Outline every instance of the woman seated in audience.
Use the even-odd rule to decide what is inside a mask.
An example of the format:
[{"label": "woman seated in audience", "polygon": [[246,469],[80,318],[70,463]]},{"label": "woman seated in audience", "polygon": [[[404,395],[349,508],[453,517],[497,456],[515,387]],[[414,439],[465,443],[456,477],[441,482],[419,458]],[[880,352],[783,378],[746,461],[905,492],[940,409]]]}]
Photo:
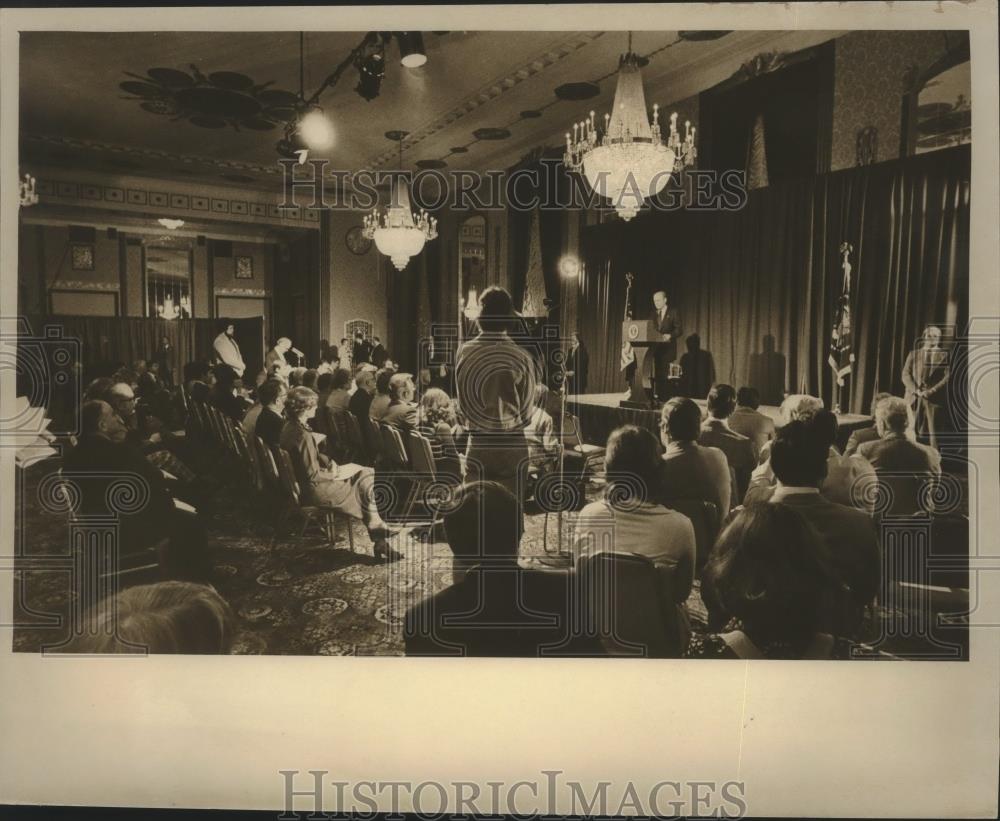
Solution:
[{"label": "woman seated in audience", "polygon": [[307,387],[316,391],[317,381],[319,374],[317,369],[307,369],[302,378],[302,386]]},{"label": "woman seated in audience", "polygon": [[376,393],[371,403],[369,411],[370,417],[376,421],[381,421],[388,410],[391,401],[390,390],[390,381],[395,372],[388,368],[382,368],[376,374]]},{"label": "woman seated in audience", "polygon": [[317,393],[302,386],[290,389],[285,402],[287,420],[280,435],[280,447],[289,453],[299,486],[303,504],[332,507],[364,521],[374,545],[374,556],[381,558],[399,558],[399,554],[389,548],[388,541],[391,531],[380,516],[373,493],[374,472],[371,468],[350,464],[339,466],[320,453],[308,421],[315,416],[318,404]]},{"label": "woman seated in audience", "polygon": [[701,576],[701,593],[712,623],[725,625],[720,632],[693,638],[685,655],[694,658],[723,658],[820,659],[849,657],[849,644],[826,632],[843,602],[843,589],[834,570],[826,543],[797,510],[781,502],[752,504],[741,510],[719,537]]},{"label": "woman seated in audience", "polygon": [[289,386],[294,387],[301,386],[307,370],[305,367],[294,367],[289,371],[288,378]]},{"label": "woman seated in audience", "polygon": [[[651,560],[661,573],[663,603],[677,606],[680,627],[687,632],[686,602],[694,580],[695,536],[691,520],[655,501],[662,496],[662,466],[656,437],[648,430],[628,424],[612,432],[607,442],[605,460],[607,483],[604,499],[586,505],[577,518],[573,540],[575,557],[608,551],[641,555]],[[680,646],[687,645],[685,636]]]},{"label": "woman seated in audience", "polygon": [[459,455],[454,438],[454,434],[457,422],[452,401],[443,390],[436,388],[429,388],[422,395],[418,410],[417,431],[429,440],[437,472],[449,475],[457,478],[461,476],[461,471]]},{"label": "woman seated in audience", "polygon": [[235,631],[235,620],[231,609],[212,586],[179,581],[165,581],[158,583],[132,587],[92,607],[84,616],[85,632],[66,647],[66,652],[96,654],[168,654],[229,654]]}]

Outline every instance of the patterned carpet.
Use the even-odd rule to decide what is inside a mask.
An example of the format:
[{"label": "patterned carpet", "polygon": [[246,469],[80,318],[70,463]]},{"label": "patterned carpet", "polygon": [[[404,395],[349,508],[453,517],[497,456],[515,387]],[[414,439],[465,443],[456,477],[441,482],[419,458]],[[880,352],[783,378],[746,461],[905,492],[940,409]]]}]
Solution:
[{"label": "patterned carpet", "polygon": [[[347,531],[349,519],[338,517],[336,542],[332,547],[318,526],[302,537],[295,521],[276,536],[270,522],[261,518],[258,511],[230,491],[223,491],[210,522],[210,547],[213,567],[211,582],[232,607],[240,624],[233,652],[239,654],[342,655],[403,655],[402,621],[409,606],[452,584],[452,553],[438,534],[405,530],[392,543],[403,559],[388,564],[373,558],[371,543],[361,523],[352,522],[356,552],[351,552]],[[58,468],[56,461],[39,464],[19,476],[18,496],[23,515],[18,517],[17,539],[25,557],[16,562],[14,651],[37,652],[45,645],[58,645],[69,632],[70,579],[67,570],[45,570],[32,567],[41,560],[68,562],[68,532],[65,516],[44,510],[38,500],[38,486],[44,476]],[[539,556],[556,549],[557,517],[550,515],[547,528],[544,514],[528,512],[521,556]],[[696,591],[688,604],[695,623],[703,622],[703,607]],[[569,533],[571,514],[564,519],[563,531]],[[591,486],[587,496],[596,498],[600,490]]]}]

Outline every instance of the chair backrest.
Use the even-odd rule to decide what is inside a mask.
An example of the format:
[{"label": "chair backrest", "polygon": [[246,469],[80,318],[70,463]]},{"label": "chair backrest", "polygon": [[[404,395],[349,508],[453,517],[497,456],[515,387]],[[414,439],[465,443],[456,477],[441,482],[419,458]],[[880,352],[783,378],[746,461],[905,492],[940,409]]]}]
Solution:
[{"label": "chair backrest", "polygon": [[[565,449],[572,449],[583,444],[579,422],[578,418],[571,414],[566,413],[563,418],[562,444]],[[555,420],[555,424],[558,425],[558,420]]]},{"label": "chair backrest", "polygon": [[436,466],[430,441],[419,432],[411,430],[407,432],[407,448],[411,467],[413,471],[432,480],[436,475]]},{"label": "chair backrest", "polygon": [[391,467],[402,468],[408,466],[408,459],[405,447],[399,430],[390,424],[382,422],[380,426],[383,455]]},{"label": "chair backrest", "polygon": [[342,452],[341,461],[348,462],[359,462],[364,461],[365,449],[361,436],[360,428],[354,414],[347,410],[332,412],[331,419],[331,424]]},{"label": "chair backrest", "polygon": [[582,556],[576,568],[586,631],[596,636],[608,655],[642,656],[660,658],[678,658],[686,648],[682,646],[684,633],[676,607],[666,601],[664,576],[671,574],[667,568],[658,568],[646,557],[628,553],[600,552]]},{"label": "chair backrest", "polygon": [[355,417],[360,429],[362,441],[365,443],[365,448],[368,459],[368,464],[373,465],[382,458],[383,451],[381,433],[377,423],[367,415],[362,418]]},{"label": "chair backrest", "polygon": [[289,453],[281,447],[274,447],[272,450],[278,473],[280,484],[283,490],[290,499],[296,504],[300,504],[300,492]]},{"label": "chair backrest", "polygon": [[701,500],[678,499],[665,501],[666,506],[681,513],[690,519],[694,529],[696,545],[696,566],[700,568],[705,563],[718,535],[721,524],[721,517],[717,507],[714,503]]},{"label": "chair backrest", "polygon": [[276,486],[279,485],[281,480],[276,462],[272,451],[260,437],[254,437],[252,445],[257,454],[259,463],[265,480]]},{"label": "chair backrest", "polygon": [[257,490],[261,490],[264,485],[264,477],[256,449],[249,441],[241,425],[233,425],[234,434],[239,450],[253,487]]}]

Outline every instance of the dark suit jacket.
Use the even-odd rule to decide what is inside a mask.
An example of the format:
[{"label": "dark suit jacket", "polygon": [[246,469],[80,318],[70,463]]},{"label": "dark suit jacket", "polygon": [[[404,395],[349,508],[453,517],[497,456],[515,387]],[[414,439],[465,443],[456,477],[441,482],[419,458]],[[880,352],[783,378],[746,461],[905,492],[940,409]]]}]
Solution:
[{"label": "dark suit jacket", "polygon": [[522,569],[513,564],[509,567],[483,569],[475,567],[458,583],[441,591],[410,608],[405,617],[404,635],[406,655],[538,657],[544,647],[558,648],[555,654],[571,655],[582,640],[571,641],[567,604],[568,576]]},{"label": "dark suit jacket", "polygon": [[255,435],[261,439],[266,445],[273,447],[280,445],[281,432],[284,426],[286,420],[281,416],[269,408],[264,408],[258,417],[255,429]]},{"label": "dark suit jacket", "polygon": [[895,516],[906,516],[925,511],[926,485],[941,473],[940,455],[934,448],[909,440],[902,436],[891,434],[884,438],[860,445],[858,455],[868,460],[875,469],[879,482],[889,488],[891,495],[891,505],[885,514]]},{"label": "dark suit jacket", "polygon": [[[63,468],[66,478],[78,484],[81,492],[80,514],[85,517],[117,516],[119,523],[120,548],[125,553],[134,551],[155,543],[169,535],[171,520],[175,510],[172,497],[161,472],[148,461],[139,450],[127,444],[117,444],[99,436],[83,436],[76,447],[66,455]],[[148,489],[148,498],[144,506],[132,513],[122,513],[109,506],[108,493],[112,483],[123,481],[143,485],[146,490],[137,494],[140,498]]]},{"label": "dark suit jacket", "polygon": [[[800,512],[827,542],[836,568],[843,582],[850,587],[852,601],[859,607],[871,602],[877,594],[880,580],[881,566],[878,536],[873,519],[862,511],[832,502],[818,493],[794,493],[783,496],[781,501]],[[747,495],[746,503],[768,501],[774,496],[775,488],[757,485]]]},{"label": "dark suit jacket", "polygon": [[843,454],[845,456],[849,456],[857,452],[861,445],[878,440],[880,437],[874,424],[872,426],[857,429],[851,432]]},{"label": "dark suit jacket", "polygon": [[656,332],[663,334],[670,334],[672,339],[668,342],[661,342],[652,346],[653,352],[658,369],[661,363],[668,364],[676,359],[678,340],[682,333],[682,327],[680,318],[676,309],[668,307],[661,322],[656,311],[650,317]]},{"label": "dark suit jacket", "polygon": [[417,421],[417,417],[416,406],[411,403],[405,403],[394,400],[390,404],[388,410],[381,420],[384,423],[390,424],[405,431],[412,430],[416,427]]},{"label": "dark suit jacket", "polygon": [[912,405],[916,390],[922,389],[927,391],[926,401],[936,405],[944,404],[945,400],[946,388],[950,373],[950,366],[947,352],[940,348],[929,350],[918,348],[908,354],[903,369],[902,380],[906,389],[906,398]]},{"label": "dark suit jacket", "polygon": [[737,488],[733,489],[737,499],[741,499],[746,492],[752,471],[756,466],[756,460],[752,443],[749,438],[729,429],[724,422],[712,419],[708,419],[703,423],[698,441],[699,445],[719,448],[726,456],[729,466],[734,470],[737,481]]},{"label": "dark suit jacket", "polygon": [[388,356],[388,352],[380,342],[371,349],[370,359],[372,364],[379,368],[383,367]]}]

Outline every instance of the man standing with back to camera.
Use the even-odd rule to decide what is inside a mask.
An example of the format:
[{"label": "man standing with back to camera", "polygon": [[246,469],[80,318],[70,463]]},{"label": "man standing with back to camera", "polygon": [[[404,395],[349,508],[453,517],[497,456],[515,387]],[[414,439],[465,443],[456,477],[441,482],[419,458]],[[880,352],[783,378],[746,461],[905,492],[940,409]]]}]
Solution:
[{"label": "man standing with back to camera", "polygon": [[682,333],[681,321],[677,310],[669,307],[666,291],[658,290],[653,294],[654,313],[651,317],[655,332],[660,335],[660,341],[652,346],[653,370],[652,385],[655,398],[661,402],[668,400],[668,387],[669,365],[675,361],[677,353],[677,342]]},{"label": "man standing with back to camera", "polygon": [[524,432],[532,414],[534,390],[538,379],[535,360],[508,335],[514,328],[515,314],[510,294],[502,288],[494,286],[485,290],[480,298],[479,334],[461,345],[457,353],[455,371],[458,403],[470,430],[467,457],[467,482],[482,480],[499,482],[520,500],[527,472],[528,448]]}]

